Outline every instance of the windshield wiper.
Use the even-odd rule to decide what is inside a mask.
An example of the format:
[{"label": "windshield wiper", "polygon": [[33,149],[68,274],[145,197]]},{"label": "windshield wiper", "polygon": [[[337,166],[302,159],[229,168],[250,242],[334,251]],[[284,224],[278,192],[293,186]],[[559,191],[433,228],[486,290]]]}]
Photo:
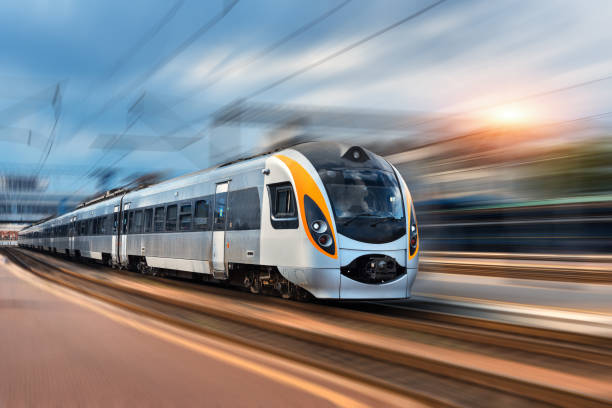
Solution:
[{"label": "windshield wiper", "polygon": [[343,222],[344,227],[345,226],[349,224],[358,218],[366,216],[373,216],[371,213],[367,212],[363,212],[353,216],[347,220]]},{"label": "windshield wiper", "polygon": [[372,227],[374,227],[379,224],[383,222],[394,220],[400,220],[400,218],[397,218],[393,216],[387,216],[385,217],[380,218],[382,219],[377,220],[371,224],[369,225]]}]

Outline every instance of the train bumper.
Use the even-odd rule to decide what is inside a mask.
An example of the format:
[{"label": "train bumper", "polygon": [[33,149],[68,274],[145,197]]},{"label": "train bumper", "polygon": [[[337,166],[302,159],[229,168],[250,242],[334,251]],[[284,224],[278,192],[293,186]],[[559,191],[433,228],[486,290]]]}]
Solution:
[{"label": "train bumper", "polygon": [[279,267],[279,270],[284,277],[295,284],[305,289],[318,299],[344,299],[349,300],[370,299],[403,299],[411,296],[411,288],[417,273],[417,269],[407,269],[405,274],[392,281],[378,284],[369,284],[356,281],[341,274],[339,269],[333,268],[291,268]]},{"label": "train bumper", "polygon": [[416,269],[408,269],[405,274],[392,281],[378,284],[371,284],[359,282],[342,275],[340,278],[340,299],[403,299],[410,296],[410,289],[416,273]]}]

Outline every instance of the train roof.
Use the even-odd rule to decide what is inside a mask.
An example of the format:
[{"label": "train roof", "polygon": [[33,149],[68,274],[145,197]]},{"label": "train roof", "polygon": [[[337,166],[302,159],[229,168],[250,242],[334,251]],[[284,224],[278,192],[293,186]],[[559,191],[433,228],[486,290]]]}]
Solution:
[{"label": "train roof", "polygon": [[217,170],[227,170],[228,172],[246,170],[263,165],[264,160],[273,154],[292,149],[301,152],[307,152],[319,151],[323,153],[335,152],[335,153],[347,151],[352,148],[345,144],[334,142],[312,141],[301,143],[291,146],[284,147],[254,155],[234,160],[190,173],[179,176],[153,184],[143,184],[131,187],[122,187],[110,190],[104,193],[85,201],[70,211],[60,216],[52,216],[42,220],[23,229],[24,231],[35,226],[41,225],[49,221],[60,220],[71,217],[87,208],[92,210],[102,205],[107,205],[110,200],[124,196],[137,191],[148,189],[152,193],[160,192],[177,188],[176,183],[183,182],[191,178],[193,184],[207,180],[207,175]]}]

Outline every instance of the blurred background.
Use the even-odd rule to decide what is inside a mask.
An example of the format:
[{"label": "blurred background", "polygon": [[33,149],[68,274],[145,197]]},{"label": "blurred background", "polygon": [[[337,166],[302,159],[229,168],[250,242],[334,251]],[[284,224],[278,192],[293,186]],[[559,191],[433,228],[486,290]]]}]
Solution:
[{"label": "blurred background", "polygon": [[121,186],[149,183],[304,141],[324,139],[362,145],[385,157],[403,173],[415,200],[423,250],[499,253],[610,254],[612,247],[612,32],[609,28],[612,2],[473,0],[372,2],[361,0],[290,2],[266,1],[116,1],[26,0],[0,5],[0,239],[11,241],[25,224],[66,211],[92,195]]}]

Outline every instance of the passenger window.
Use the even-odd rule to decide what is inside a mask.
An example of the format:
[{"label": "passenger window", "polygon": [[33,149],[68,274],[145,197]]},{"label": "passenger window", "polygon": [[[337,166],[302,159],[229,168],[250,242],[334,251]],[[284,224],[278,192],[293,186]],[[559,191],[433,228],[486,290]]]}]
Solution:
[{"label": "passenger window", "polygon": [[180,206],[179,225],[179,229],[182,231],[187,231],[191,230],[192,217],[191,208],[191,204],[184,204]]},{"label": "passenger window", "polygon": [[227,230],[255,230],[260,229],[260,220],[261,216],[260,205],[260,199],[258,190],[255,186],[247,189],[232,191],[229,194],[228,217]]},{"label": "passenger window", "polygon": [[93,220],[92,233],[93,235],[97,235],[99,233],[98,226],[98,222],[99,222],[98,218],[94,218]]},{"label": "passenger window", "polygon": [[147,233],[151,232],[152,228],[153,213],[153,209],[146,209],[144,212],[144,232]]},{"label": "passenger window", "polygon": [[134,233],[142,233],[143,215],[143,214],[142,210],[137,210],[134,214]]},{"label": "passenger window", "polygon": [[195,204],[194,229],[199,230],[209,230],[209,200],[198,200]]},{"label": "passenger window", "polygon": [[128,227],[129,212],[125,211],[123,212],[122,221],[122,233],[127,235]]},{"label": "passenger window", "polygon": [[166,231],[176,231],[177,223],[177,205],[171,205],[167,207],[166,214]]},{"label": "passenger window", "polygon": [[226,192],[222,193],[217,193],[215,196],[215,206],[213,228],[215,230],[225,230],[226,207],[227,199],[227,193]]},{"label": "passenger window", "polygon": [[86,235],[87,227],[87,222],[88,221],[84,220],[80,222],[80,235],[82,235],[82,236]]},{"label": "passenger window", "polygon": [[277,184],[269,185],[269,193],[271,217],[271,222],[274,229],[293,229],[298,228],[299,222],[298,222],[296,201],[292,186],[290,183],[281,183]]},{"label": "passenger window", "polygon": [[131,233],[135,232],[134,229],[133,225],[134,223],[134,211],[130,211],[129,213],[128,222],[128,231]]},{"label": "passenger window", "polygon": [[165,211],[165,207],[157,207],[155,210],[154,226],[155,232],[159,232],[164,230]]},{"label": "passenger window", "polygon": [[114,212],[113,217],[113,223],[112,230],[113,234],[117,233],[118,223],[118,212]]}]

